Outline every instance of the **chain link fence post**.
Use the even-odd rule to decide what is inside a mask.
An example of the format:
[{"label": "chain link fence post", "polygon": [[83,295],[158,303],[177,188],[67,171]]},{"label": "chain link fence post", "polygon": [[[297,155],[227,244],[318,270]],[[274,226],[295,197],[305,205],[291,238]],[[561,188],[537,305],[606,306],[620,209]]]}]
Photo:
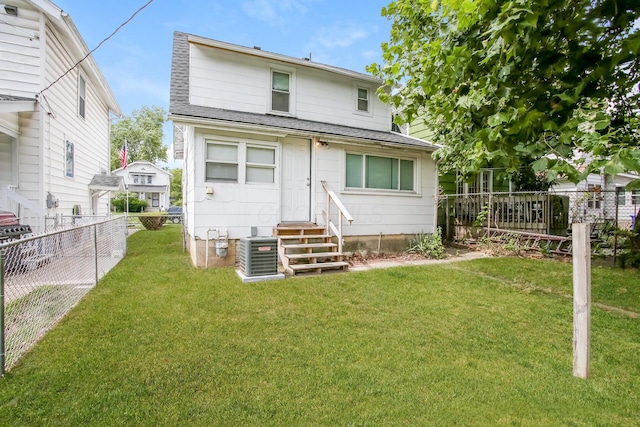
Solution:
[{"label": "chain link fence post", "polygon": [[4,297],[5,293],[4,278],[5,270],[4,266],[5,262],[6,251],[4,248],[0,248],[0,376],[4,376],[5,372],[5,304]]}]

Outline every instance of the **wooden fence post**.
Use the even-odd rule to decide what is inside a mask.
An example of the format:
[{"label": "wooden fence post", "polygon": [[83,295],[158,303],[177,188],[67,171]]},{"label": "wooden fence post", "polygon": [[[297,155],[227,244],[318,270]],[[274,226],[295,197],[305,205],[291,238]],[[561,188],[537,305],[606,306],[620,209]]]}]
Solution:
[{"label": "wooden fence post", "polygon": [[591,305],[591,266],[590,225],[586,223],[573,223],[572,228],[573,276],[574,298],[574,338],[573,342],[574,352],[573,375],[582,378],[588,378],[589,374],[590,351]]}]

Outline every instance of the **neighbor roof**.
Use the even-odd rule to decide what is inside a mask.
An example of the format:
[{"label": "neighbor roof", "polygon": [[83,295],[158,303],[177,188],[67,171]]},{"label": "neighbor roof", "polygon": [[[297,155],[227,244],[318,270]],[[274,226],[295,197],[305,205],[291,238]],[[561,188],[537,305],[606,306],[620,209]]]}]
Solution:
[{"label": "neighbor roof", "polygon": [[294,133],[311,134],[322,137],[335,137],[370,141],[379,143],[396,144],[422,148],[434,151],[439,147],[420,139],[389,131],[379,131],[362,128],[358,128],[334,124],[274,115],[252,113],[194,105],[189,103],[189,68],[190,54],[189,43],[194,40],[215,47],[223,48],[243,53],[248,53],[273,59],[285,60],[303,66],[310,66],[345,75],[380,82],[372,77],[367,75],[339,68],[290,57],[202,38],[175,31],[173,48],[170,96],[170,119],[177,121],[196,121],[204,119],[222,123],[234,123],[247,126],[258,126],[276,130],[287,130]]}]

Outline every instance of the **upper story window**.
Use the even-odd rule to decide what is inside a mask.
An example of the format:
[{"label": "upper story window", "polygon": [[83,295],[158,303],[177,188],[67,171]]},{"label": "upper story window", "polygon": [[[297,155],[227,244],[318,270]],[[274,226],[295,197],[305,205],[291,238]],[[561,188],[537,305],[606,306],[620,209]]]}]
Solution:
[{"label": "upper story window", "polygon": [[149,185],[153,183],[152,175],[138,174],[133,174],[132,176],[133,182],[133,184],[141,185],[145,185],[145,184]]},{"label": "upper story window", "polygon": [[79,75],[78,80],[78,115],[83,118],[85,118],[86,110],[86,82],[85,78],[81,75]]},{"label": "upper story window", "polygon": [[271,110],[276,111],[290,113],[291,80],[291,74],[277,71],[272,71],[272,82]]},{"label": "upper story window", "polygon": [[365,88],[359,88],[361,87],[357,88],[357,110],[361,112],[369,112],[369,90]]},{"label": "upper story window", "polygon": [[388,157],[384,157],[362,154],[346,153],[346,188],[352,188],[375,189],[387,190],[408,191],[414,191],[415,174],[416,170],[414,160]]}]

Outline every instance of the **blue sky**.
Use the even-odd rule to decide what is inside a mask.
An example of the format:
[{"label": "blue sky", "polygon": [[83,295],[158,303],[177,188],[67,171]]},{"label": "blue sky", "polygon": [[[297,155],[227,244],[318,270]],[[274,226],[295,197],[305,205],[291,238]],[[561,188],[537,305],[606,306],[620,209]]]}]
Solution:
[{"label": "blue sky", "polygon": [[[373,62],[381,62],[381,43],[389,39],[390,21],[380,15],[381,8],[388,4],[389,0],[176,0],[155,0],[93,54],[126,116],[144,105],[156,105],[169,110],[169,84],[173,31],[180,31],[246,46],[259,46],[264,50],[297,57],[307,57],[311,54],[312,60],[365,73],[365,66]],[[69,14],[90,49],[94,48],[149,0],[52,0],[55,4]],[[168,124],[164,126],[165,145],[171,146],[172,127]],[[169,167],[179,166],[168,152]]]}]

